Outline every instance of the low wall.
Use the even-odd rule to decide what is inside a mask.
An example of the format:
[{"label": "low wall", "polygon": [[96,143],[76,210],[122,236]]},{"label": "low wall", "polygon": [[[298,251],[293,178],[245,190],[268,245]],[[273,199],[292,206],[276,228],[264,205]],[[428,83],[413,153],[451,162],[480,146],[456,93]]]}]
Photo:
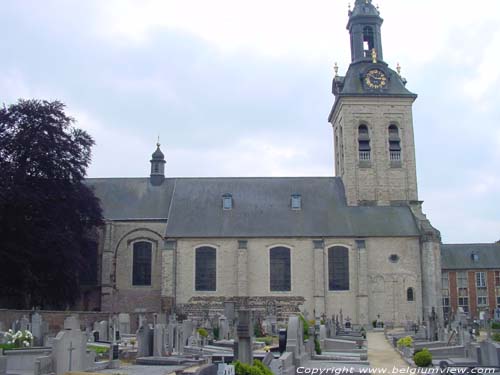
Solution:
[{"label": "low wall", "polygon": [[[78,315],[81,324],[83,328],[88,327],[92,327],[94,322],[104,320],[108,320],[114,315],[107,312],[79,311],[61,311],[39,310],[37,311],[42,317],[43,321],[48,322],[49,329],[49,333],[56,334],[63,329],[64,319],[69,316],[74,315]],[[25,316],[31,321],[31,315],[36,311],[30,310],[22,310],[0,309],[0,322],[2,322],[5,330],[9,329],[15,321]],[[129,313],[130,317],[130,325],[131,333],[135,333],[138,328],[139,315],[146,315],[148,322],[153,322],[153,313]]]}]

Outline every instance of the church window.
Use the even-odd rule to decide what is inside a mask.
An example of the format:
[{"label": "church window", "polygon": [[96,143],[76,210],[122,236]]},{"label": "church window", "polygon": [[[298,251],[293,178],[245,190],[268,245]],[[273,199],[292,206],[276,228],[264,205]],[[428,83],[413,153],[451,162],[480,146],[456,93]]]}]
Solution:
[{"label": "church window", "polygon": [[496,287],[500,287],[500,271],[495,271],[495,285]]},{"label": "church window", "polygon": [[344,247],[340,246],[335,246],[328,249],[328,260],[329,282],[329,291],[345,291],[349,290],[349,258],[348,249]]},{"label": "church window", "polygon": [[226,210],[231,210],[233,207],[233,202],[232,195],[228,193],[223,195],[222,198],[223,209]]},{"label": "church window", "polygon": [[324,240],[313,240],[313,248],[317,250],[321,250],[324,249]]},{"label": "church window", "polygon": [[140,241],[133,244],[133,285],[140,286],[146,286],[151,285],[152,252],[152,243],[144,241]]},{"label": "church window", "polygon": [[399,260],[400,259],[398,255],[396,254],[392,254],[391,256],[390,254],[389,261],[392,263],[397,263]]},{"label": "church window", "polygon": [[153,166],[153,173],[159,173],[159,165],[158,163],[154,163]]},{"label": "church window", "polygon": [[292,210],[300,210],[301,208],[301,195],[299,194],[293,194],[291,197],[291,206]]},{"label": "church window", "polygon": [[204,246],[196,249],[195,262],[195,291],[216,291],[216,249],[208,246]]},{"label": "church window", "polygon": [[371,57],[371,52],[374,47],[374,35],[373,28],[369,26],[365,26],[363,30],[363,44],[365,53],[365,57]]},{"label": "church window", "polygon": [[397,126],[393,124],[391,124],[388,129],[389,133],[389,145],[390,161],[393,162],[400,162],[401,160],[401,148],[400,141],[399,130]]},{"label": "church window", "polygon": [[238,249],[247,249],[248,241],[249,240],[238,240]]},{"label": "church window", "polygon": [[482,288],[486,287],[486,283],[485,272],[477,272],[476,275],[476,285],[478,288]]},{"label": "church window", "polygon": [[410,288],[407,289],[407,301],[409,302],[413,302],[415,298],[414,293],[414,289],[410,287]]},{"label": "church window", "polygon": [[270,249],[270,291],[291,291],[291,260],[290,249],[285,247],[279,246],[281,247],[275,247]]},{"label": "church window", "polygon": [[370,140],[368,128],[366,125],[360,125],[358,129],[358,134],[359,156],[359,160],[362,162],[369,162],[371,159],[371,153]]}]

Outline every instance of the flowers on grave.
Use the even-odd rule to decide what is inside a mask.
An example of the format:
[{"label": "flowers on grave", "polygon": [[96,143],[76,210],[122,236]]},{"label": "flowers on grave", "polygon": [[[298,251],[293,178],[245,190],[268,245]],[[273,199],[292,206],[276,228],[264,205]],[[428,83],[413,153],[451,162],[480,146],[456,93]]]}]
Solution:
[{"label": "flowers on grave", "polygon": [[27,330],[20,330],[14,333],[13,329],[9,329],[5,334],[5,339],[7,340],[7,344],[13,345],[16,348],[30,347],[32,343],[33,339],[33,336],[31,332]]}]

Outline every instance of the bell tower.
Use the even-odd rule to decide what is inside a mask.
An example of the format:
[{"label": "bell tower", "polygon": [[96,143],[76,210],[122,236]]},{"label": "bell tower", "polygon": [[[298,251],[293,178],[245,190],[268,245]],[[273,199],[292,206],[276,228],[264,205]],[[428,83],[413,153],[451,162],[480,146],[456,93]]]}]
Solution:
[{"label": "bell tower", "polygon": [[378,9],[373,5],[371,0],[356,0],[354,9],[349,10],[347,29],[350,34],[351,62],[345,76],[340,76],[336,65],[332,88],[335,99],[329,118],[333,131],[335,151],[335,174],[343,179],[349,205],[396,205],[407,204],[418,200],[412,112],[412,106],[417,96],[406,89],[406,80],[401,77],[399,65],[395,72],[383,60],[381,30],[383,20]]}]

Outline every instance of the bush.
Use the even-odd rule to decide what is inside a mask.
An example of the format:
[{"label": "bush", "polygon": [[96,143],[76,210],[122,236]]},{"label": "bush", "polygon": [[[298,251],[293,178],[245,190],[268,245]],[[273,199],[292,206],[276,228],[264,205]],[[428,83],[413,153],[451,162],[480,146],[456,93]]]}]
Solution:
[{"label": "bush", "polygon": [[271,336],[267,336],[263,337],[257,338],[254,340],[258,342],[263,342],[268,346],[272,345],[273,341],[273,337]]},{"label": "bush", "polygon": [[401,338],[397,341],[397,343],[398,348],[408,347],[408,348],[412,346],[413,345],[413,341],[412,337],[408,336]]},{"label": "bush", "polygon": [[317,355],[321,355],[322,353],[322,352],[319,340],[317,339],[314,340],[315,346],[315,351]]},{"label": "bush", "polygon": [[109,352],[109,348],[107,347],[103,347],[95,345],[87,345],[87,349],[93,351],[97,354],[104,354]]},{"label": "bush", "polygon": [[492,336],[492,340],[496,342],[500,342],[500,333],[494,333]]},{"label": "bush", "polygon": [[16,348],[17,347],[13,344],[0,344],[0,350],[8,350]]},{"label": "bush", "polygon": [[238,361],[234,362],[235,370],[235,374],[238,375],[273,375],[269,368],[265,366],[262,362],[258,360],[254,360],[253,365],[244,364]]},{"label": "bush", "polygon": [[302,321],[303,325],[303,336],[304,341],[308,339],[309,337],[309,332],[308,334],[309,329],[309,325],[307,321],[306,320],[303,315],[299,315],[299,319]]},{"label": "bush", "polygon": [[491,328],[494,329],[500,329],[500,322],[494,322],[491,324]]},{"label": "bush", "polygon": [[203,328],[199,328],[197,331],[197,332],[201,337],[206,338],[208,337],[208,332],[207,330]]},{"label": "bush", "polygon": [[429,349],[423,349],[415,354],[413,359],[414,359],[415,364],[420,367],[428,367],[432,362],[432,354],[427,350]]}]

